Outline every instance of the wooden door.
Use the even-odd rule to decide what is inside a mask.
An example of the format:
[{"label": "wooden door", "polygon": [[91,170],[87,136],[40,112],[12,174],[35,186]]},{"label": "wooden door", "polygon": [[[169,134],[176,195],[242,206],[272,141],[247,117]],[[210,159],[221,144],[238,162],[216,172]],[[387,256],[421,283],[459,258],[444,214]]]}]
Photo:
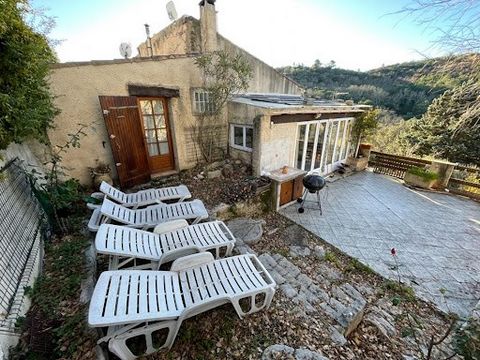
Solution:
[{"label": "wooden door", "polygon": [[303,193],[303,188],[304,190],[303,183],[303,175],[298,177],[294,180],[293,191],[293,199],[291,200],[295,200],[302,197]]},{"label": "wooden door", "polygon": [[158,173],[168,171],[174,169],[174,157],[172,140],[168,112],[167,98],[138,98],[141,120],[141,125],[143,128],[143,133],[147,150],[149,164],[151,173]]},{"label": "wooden door", "polygon": [[137,97],[121,96],[99,96],[99,99],[108,133],[112,150],[121,187],[125,188],[144,183],[150,180],[150,171],[148,161],[148,157],[144,141],[137,101]]},{"label": "wooden door", "polygon": [[281,184],[280,189],[280,200],[279,205],[281,206],[288,203],[292,201],[293,191],[293,183],[294,185],[293,179],[292,181],[288,181]]}]

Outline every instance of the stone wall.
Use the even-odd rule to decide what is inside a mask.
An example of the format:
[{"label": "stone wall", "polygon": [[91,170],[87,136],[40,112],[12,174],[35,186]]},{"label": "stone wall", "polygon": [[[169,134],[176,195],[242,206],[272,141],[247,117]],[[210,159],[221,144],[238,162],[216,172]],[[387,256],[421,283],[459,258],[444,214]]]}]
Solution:
[{"label": "stone wall", "polygon": [[[188,16],[184,16],[179,19],[151,37],[152,50],[154,55],[188,54],[200,52],[200,41],[199,32],[200,32],[198,20]],[[140,57],[148,57],[151,55],[146,41],[138,45],[137,49]]]},{"label": "stone wall", "polygon": [[253,76],[247,91],[250,92],[276,93],[287,94],[295,94],[299,95],[303,93],[303,89],[300,85],[282,74],[275,69],[241,48],[237,46],[222,36],[218,34],[218,48],[231,53],[241,53],[246,59],[252,67],[252,74]]},{"label": "stone wall", "polygon": [[[247,91],[252,92],[281,93],[284,94],[303,94],[303,89],[299,84],[285,76],[272,67],[233,43],[221,35],[217,33],[217,46],[218,50],[223,50],[230,53],[238,53],[242,54],[252,67],[252,80]],[[191,54],[197,54],[201,52],[201,25],[199,20],[189,16],[184,16],[166,28],[152,37],[152,49],[154,55]],[[147,47],[147,43],[145,42],[138,46],[139,56],[150,56]]]}]

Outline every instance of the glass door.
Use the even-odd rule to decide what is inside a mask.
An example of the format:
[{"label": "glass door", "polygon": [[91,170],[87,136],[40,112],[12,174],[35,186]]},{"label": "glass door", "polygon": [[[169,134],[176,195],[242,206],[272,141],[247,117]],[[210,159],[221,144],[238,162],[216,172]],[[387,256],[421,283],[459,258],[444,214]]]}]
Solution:
[{"label": "glass door", "polygon": [[351,126],[353,119],[333,119],[299,124],[297,131],[297,143],[294,167],[308,171],[317,171],[323,174],[331,173],[339,166],[341,162],[345,161],[347,156],[350,143],[350,138]]},{"label": "glass door", "polygon": [[144,136],[145,142],[149,156],[149,163],[152,174],[153,173],[171,170],[174,168],[173,152],[168,119],[168,107],[165,98],[144,98],[139,100],[140,110],[144,131]]}]

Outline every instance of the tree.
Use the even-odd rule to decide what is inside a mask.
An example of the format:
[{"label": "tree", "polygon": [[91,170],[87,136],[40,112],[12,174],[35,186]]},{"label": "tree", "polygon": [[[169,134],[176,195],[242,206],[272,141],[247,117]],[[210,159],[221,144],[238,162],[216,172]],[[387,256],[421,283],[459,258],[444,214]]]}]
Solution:
[{"label": "tree", "polygon": [[322,64],[320,60],[318,59],[317,58],[314,62],[314,63],[312,67],[314,69],[318,69],[322,67]]},{"label": "tree", "polygon": [[381,123],[378,127],[373,135],[369,136],[366,140],[372,144],[374,148],[384,153],[393,154],[404,156],[413,156],[415,148],[409,141],[409,137],[411,132],[411,128],[417,119],[404,120],[402,118],[399,122],[391,123]]},{"label": "tree", "polygon": [[431,155],[451,161],[480,166],[480,132],[478,128],[480,121],[480,108],[477,103],[480,92],[480,81],[473,79],[451,90],[447,90],[443,95],[434,100],[423,117],[414,124],[409,140],[411,144],[417,147],[416,153],[420,155]]},{"label": "tree", "polygon": [[198,116],[197,121],[194,125],[194,139],[200,148],[203,159],[208,163],[214,160],[218,148],[219,128],[221,132],[222,119],[227,101],[234,94],[247,89],[252,75],[252,70],[250,65],[244,57],[240,54],[234,54],[224,51],[216,51],[210,53],[204,54],[196,58],[195,62],[197,66],[201,71],[204,83],[203,87],[208,95],[208,105],[206,111]]},{"label": "tree", "polygon": [[415,0],[396,13],[403,13],[414,17],[421,26],[425,27],[427,31],[437,34],[434,45],[447,50],[452,53],[480,52],[480,2],[475,0]]},{"label": "tree", "polygon": [[21,142],[30,137],[35,138],[43,142],[47,142],[47,129],[52,125],[52,121],[57,111],[53,104],[53,98],[49,91],[47,80],[50,64],[56,61],[54,53],[50,47],[45,34],[37,32],[25,22],[27,18],[33,19],[33,13],[26,0],[2,0],[0,15],[0,149],[4,149],[12,142]]},{"label": "tree", "polygon": [[328,68],[332,68],[332,69],[336,67],[336,62],[334,60],[330,60],[328,64],[327,65]]},{"label": "tree", "polygon": [[[403,8],[397,13],[404,13],[411,16],[417,16],[416,21],[428,31],[437,35],[433,45],[452,54],[478,54],[480,51],[480,1],[476,0],[414,0],[413,3]],[[469,119],[470,115],[460,117],[460,121],[456,124],[456,128],[460,128],[480,130],[480,122],[477,121],[472,129]],[[451,57],[450,61],[446,62],[445,67],[445,71],[452,71],[460,66],[458,57]],[[480,81],[480,75],[478,69],[480,66],[480,60],[475,56],[475,70],[471,75]],[[476,99],[471,100],[468,106],[473,107],[480,108],[480,96]],[[457,92],[471,92],[475,90],[475,82],[469,82],[471,88],[468,90],[464,87]]]},{"label": "tree", "polygon": [[378,118],[380,113],[380,109],[372,109],[362,113],[358,116],[354,122],[352,130],[352,136],[354,143],[357,147],[357,153],[358,151],[358,147],[363,136],[366,138],[372,136],[376,129],[378,125]]}]

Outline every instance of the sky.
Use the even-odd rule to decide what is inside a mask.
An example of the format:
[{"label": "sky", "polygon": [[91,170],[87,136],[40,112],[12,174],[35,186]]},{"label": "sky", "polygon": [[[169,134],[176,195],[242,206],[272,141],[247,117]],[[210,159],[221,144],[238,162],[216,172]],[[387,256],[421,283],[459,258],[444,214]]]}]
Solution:
[{"label": "sky", "polygon": [[[425,30],[413,17],[395,13],[409,4],[411,0],[220,0],[216,1],[218,32],[273,67],[297,64],[311,65],[317,59],[324,63],[334,60],[337,67],[363,71],[387,65],[441,55],[430,46],[434,35]],[[62,40],[56,51],[61,62],[97,60],[120,58],[119,45],[123,42],[131,43],[136,56],[136,46],[145,39],[144,23],[149,23],[152,35],[171,23],[166,12],[166,0],[32,0],[32,6],[47,9],[46,13],[56,19],[56,26],[51,34],[52,38]],[[174,0],[178,15],[189,15],[199,18],[199,0]]]}]

